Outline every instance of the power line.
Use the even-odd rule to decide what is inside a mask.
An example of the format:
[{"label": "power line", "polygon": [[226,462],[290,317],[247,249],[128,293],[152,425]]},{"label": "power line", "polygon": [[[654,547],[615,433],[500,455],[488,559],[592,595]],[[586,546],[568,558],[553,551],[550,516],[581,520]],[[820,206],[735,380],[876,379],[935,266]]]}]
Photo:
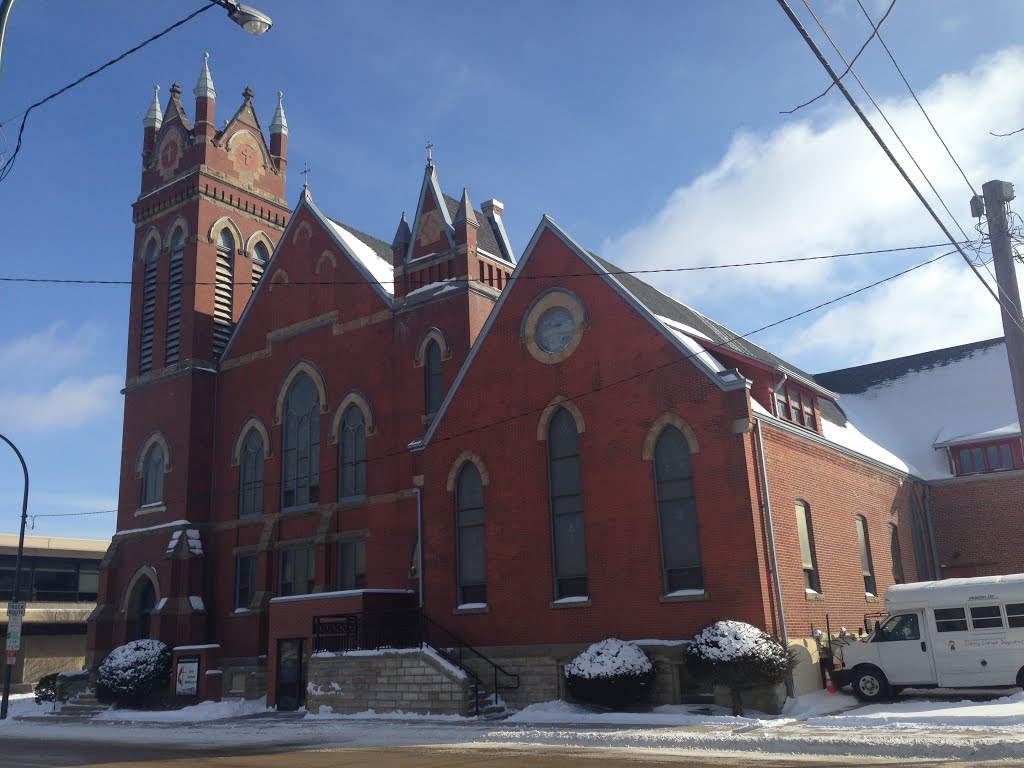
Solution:
[{"label": "power line", "polygon": [[4,181],[9,175],[22,145],[24,131],[29,114],[34,110],[122,60],[128,56],[169,33],[204,12],[217,5],[216,0],[209,0],[208,4],[202,7],[175,23],[118,56],[31,105],[22,112],[9,118],[5,123],[12,121],[18,117],[22,117],[14,152],[0,168],[0,182]]},{"label": "power line", "polygon": [[[873,28],[872,34],[865,41],[856,54],[847,65],[843,73],[839,75],[839,79],[844,78],[850,71],[870,42],[877,36],[881,42],[879,29],[892,11],[895,5],[896,0],[892,0],[887,10],[880,20],[877,25],[868,17],[869,22]],[[809,106],[829,93],[835,85],[834,81],[823,91],[811,99],[789,110],[780,111],[780,114],[790,115],[805,107]]]},{"label": "power line", "polygon": [[[879,42],[887,53],[892,63],[926,120],[973,194],[978,194],[959,163],[956,159],[914,91],[894,57],[891,51],[878,31],[878,27],[884,20],[884,16],[878,25],[874,25]],[[859,6],[869,23],[873,24],[871,17],[861,0],[857,0]]]},{"label": "power line", "polygon": [[[886,254],[942,247],[948,243],[920,245],[792,258],[696,266],[631,270],[611,270],[603,272],[589,272],[517,276],[513,274],[506,279],[508,283],[524,280],[588,277],[607,275],[635,275],[690,272],[807,262],[856,256]],[[120,279],[52,278],[21,276],[0,276],[0,283],[46,284],[65,285],[133,285],[136,281]],[[314,281],[292,281],[285,283],[275,284],[275,288],[293,286],[338,285],[367,285],[367,280],[320,280]],[[207,286],[222,284],[215,281],[184,281],[174,284]],[[441,282],[448,284],[480,282],[472,278],[450,278]],[[251,285],[251,281],[236,281],[233,285]],[[395,281],[378,281],[384,285],[394,285]],[[971,246],[973,241],[965,240],[959,244]],[[171,281],[158,281],[157,285],[168,285]]]},{"label": "power line", "polygon": [[[872,136],[950,242],[957,250],[990,294],[1004,311],[1008,311],[999,296],[986,281],[977,267],[964,251],[894,155],[843,83],[839,80],[837,74],[788,4],[787,0],[776,0],[827,73],[832,77],[838,88]],[[1024,331],[1024,327],[1020,322],[1015,320],[1016,324]]]},{"label": "power line", "polygon": [[[607,383],[583,390],[567,398],[575,402],[598,393],[630,382],[693,359],[706,351],[706,347],[720,348],[735,354],[727,345],[801,317],[854,296],[923,268],[957,252],[957,250],[950,250],[930,259],[888,276],[742,334],[734,335],[727,339],[717,342],[704,338],[700,340],[702,350],[676,357],[666,362]],[[441,437],[433,438],[432,445],[462,439],[471,435],[508,424],[517,420],[542,413],[549,405],[541,406],[524,410],[506,417]],[[366,464],[407,455],[408,447],[364,459]],[[93,513],[68,513],[64,515],[39,515],[36,517],[53,517],[86,514],[107,514],[118,510],[104,510]],[[335,465],[319,471],[319,477],[335,475],[338,471]],[[268,481],[264,478],[264,488],[276,488],[281,486],[281,481]],[[237,489],[224,489],[218,494],[237,496]],[[169,501],[175,504],[186,500],[181,498]]]}]

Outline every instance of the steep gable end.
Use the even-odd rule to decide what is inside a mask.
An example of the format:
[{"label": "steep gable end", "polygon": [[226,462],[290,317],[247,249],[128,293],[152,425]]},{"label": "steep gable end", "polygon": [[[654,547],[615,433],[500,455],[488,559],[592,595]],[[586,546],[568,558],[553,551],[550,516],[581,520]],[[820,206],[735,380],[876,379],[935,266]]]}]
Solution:
[{"label": "steep gable end", "polygon": [[424,176],[413,224],[411,241],[406,256],[406,261],[412,260],[447,250],[453,247],[455,242],[453,220],[440,187],[434,164],[428,164]]}]

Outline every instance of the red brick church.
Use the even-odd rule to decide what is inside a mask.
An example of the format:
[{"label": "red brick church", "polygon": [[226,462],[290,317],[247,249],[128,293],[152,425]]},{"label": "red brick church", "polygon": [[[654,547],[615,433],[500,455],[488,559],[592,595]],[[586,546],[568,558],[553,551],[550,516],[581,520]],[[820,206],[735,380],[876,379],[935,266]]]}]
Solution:
[{"label": "red brick church", "polygon": [[[101,568],[100,594],[88,635],[93,660],[128,640],[149,636],[201,657],[211,692],[259,694],[284,706],[301,704],[304,676],[322,627],[348,622],[379,633],[410,612],[521,678],[516,703],[557,697],[559,667],[589,643],[614,635],[667,649],[719,618],[747,620],[805,650],[796,689],[817,685],[815,628],[861,625],[892,583],[940,575],[927,483],[893,454],[852,427],[832,391],[815,378],[591,253],[546,216],[522,251],[514,251],[505,233],[503,204],[492,198],[476,208],[464,188],[447,195],[431,159],[416,190],[410,178],[411,219],[402,214],[390,243],[322,213],[306,189],[292,207],[284,197],[289,131],[280,97],[267,133],[260,124],[250,88],[220,130],[215,124],[216,90],[204,62],[190,118],[177,84],[162,108],[156,94],[144,122],[141,191],[133,206],[132,289],[117,534]],[[685,691],[685,674],[672,674],[662,698],[677,700]],[[1011,467],[1022,468],[1019,427]]]}]

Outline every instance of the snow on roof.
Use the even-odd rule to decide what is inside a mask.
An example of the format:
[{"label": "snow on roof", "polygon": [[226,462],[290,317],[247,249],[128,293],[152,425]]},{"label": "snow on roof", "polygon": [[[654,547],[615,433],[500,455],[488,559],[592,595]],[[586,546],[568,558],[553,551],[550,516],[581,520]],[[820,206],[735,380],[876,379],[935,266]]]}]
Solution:
[{"label": "snow on roof", "polygon": [[861,454],[900,471],[910,474],[919,475],[917,469],[903,461],[897,456],[863,434],[851,423],[841,426],[824,419],[821,421],[823,435],[826,439],[843,447]]},{"label": "snow on roof", "polygon": [[656,315],[657,319],[664,324],[672,329],[680,331],[707,341],[713,341],[708,335],[689,325],[671,319],[661,315]]},{"label": "snow on roof", "polygon": [[1018,420],[1004,426],[985,431],[954,437],[935,444],[936,448],[967,443],[995,440],[1003,438],[1018,437],[1021,435],[1020,424]]},{"label": "snow on roof", "polygon": [[394,296],[394,267],[375,252],[372,248],[346,229],[330,219],[325,219],[348,250],[366,269],[388,294]]},{"label": "snow on roof", "polygon": [[[818,376],[841,395],[839,405],[862,436],[903,461],[912,473],[926,480],[949,478],[951,474],[946,455],[934,447],[966,435],[987,435],[1015,422],[1015,405],[1004,342],[999,341],[910,356],[921,364],[899,366],[899,361],[888,361]],[[876,368],[887,374],[868,380],[864,389],[856,382],[865,380],[864,373]],[[825,422],[825,436],[839,443],[843,436]]]},{"label": "snow on roof", "polygon": [[970,601],[984,601],[991,600],[1017,602],[1024,599],[1024,574],[1010,574],[1006,575],[969,578],[954,578],[935,581],[893,585],[886,592],[886,606],[889,611],[895,611],[911,607],[942,605],[951,606],[966,604]]}]

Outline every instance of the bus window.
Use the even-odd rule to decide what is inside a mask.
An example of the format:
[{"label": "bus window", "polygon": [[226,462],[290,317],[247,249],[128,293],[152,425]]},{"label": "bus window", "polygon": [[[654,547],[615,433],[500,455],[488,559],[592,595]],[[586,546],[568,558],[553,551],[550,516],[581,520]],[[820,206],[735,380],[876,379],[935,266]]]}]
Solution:
[{"label": "bus window", "polygon": [[1003,627],[1001,613],[999,606],[980,606],[970,608],[973,629],[990,629]]},{"label": "bus window", "polygon": [[920,639],[920,632],[917,614],[903,614],[891,617],[880,628],[876,636],[876,641],[893,641],[916,640]]},{"label": "bus window", "polygon": [[1024,627],[1024,603],[1019,603],[1015,604],[1005,604],[1008,626],[1012,628],[1020,628]]},{"label": "bus window", "polygon": [[961,608],[948,608],[934,610],[937,631],[941,633],[946,632],[966,632],[968,628],[965,609]]}]

